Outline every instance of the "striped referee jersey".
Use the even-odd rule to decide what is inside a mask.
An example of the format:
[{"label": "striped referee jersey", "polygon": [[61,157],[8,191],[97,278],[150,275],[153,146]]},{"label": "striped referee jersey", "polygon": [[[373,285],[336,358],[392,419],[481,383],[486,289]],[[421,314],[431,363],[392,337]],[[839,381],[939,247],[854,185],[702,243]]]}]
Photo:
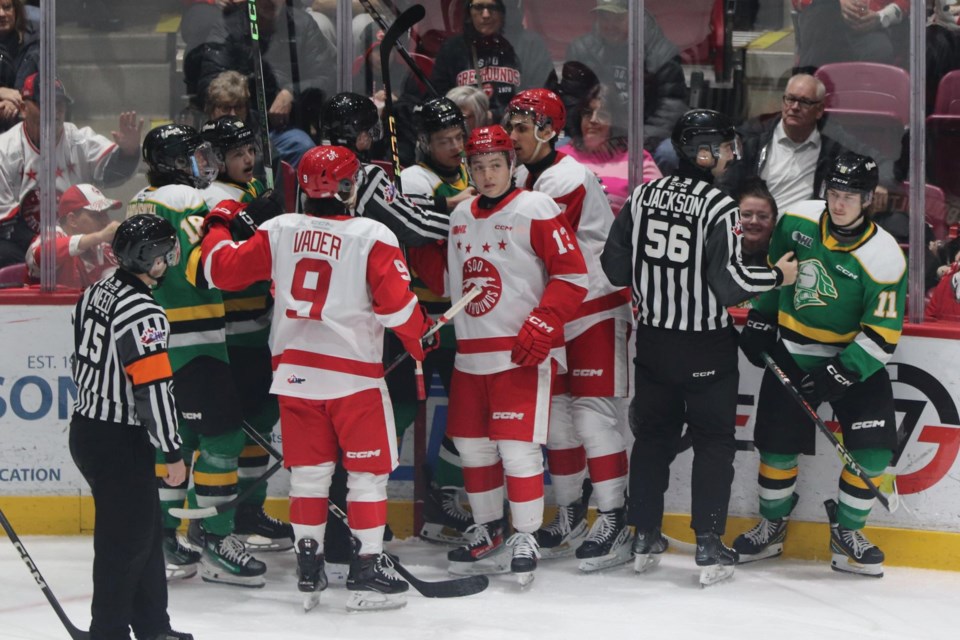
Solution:
[{"label": "striped referee jersey", "polygon": [[365,179],[359,187],[360,191],[357,196],[356,215],[373,219],[387,226],[403,245],[415,247],[430,244],[439,240],[447,240],[449,233],[449,216],[445,213],[439,213],[430,209],[436,205],[433,195],[409,195],[401,194],[383,169],[376,165],[366,163],[363,167],[365,174]]},{"label": "striped referee jersey", "polygon": [[738,207],[732,199],[705,181],[679,176],[670,176],[639,186],[633,193],[613,224],[601,257],[601,265],[613,285],[631,286],[639,324],[663,329],[686,331],[707,331],[731,326],[732,320],[725,309],[779,285],[783,275],[777,269],[743,266]]},{"label": "striped referee jersey", "polygon": [[103,279],[87,289],[78,302],[73,315],[74,339],[73,373],[78,392],[74,408],[75,412],[91,420],[146,427],[155,446],[165,452],[168,463],[180,460],[180,444],[173,392],[173,375],[167,351],[167,341],[170,331],[169,323],[162,309],[154,300],[147,285],[130,273],[118,269],[114,275]]}]

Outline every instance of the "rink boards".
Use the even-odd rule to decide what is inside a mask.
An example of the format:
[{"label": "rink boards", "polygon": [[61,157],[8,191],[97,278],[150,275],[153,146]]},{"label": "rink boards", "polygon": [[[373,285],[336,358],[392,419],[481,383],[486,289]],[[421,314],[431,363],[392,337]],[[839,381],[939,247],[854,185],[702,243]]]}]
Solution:
[{"label": "rink boards", "polygon": [[[18,304],[0,306],[0,443],[0,504],[21,534],[41,533],[58,534],[89,532],[93,525],[92,500],[68,453],[67,432],[75,388],[70,377],[69,358],[72,349],[70,325],[71,296],[45,297],[46,305]],[[960,326],[928,324],[908,327],[889,368],[895,394],[900,445],[891,470],[897,474],[902,506],[896,513],[886,513],[879,504],[874,510],[867,533],[887,552],[888,563],[920,567],[960,569],[960,510],[956,498],[960,481],[960,345]],[[826,441],[818,435],[818,454],[802,458],[798,488],[801,499],[794,513],[786,554],[804,558],[827,557],[828,549],[823,500],[835,496],[841,463]],[[737,426],[739,447],[728,531],[731,535],[750,527],[757,510],[756,479],[758,460],[752,444],[753,416],[761,372],[742,359]],[[665,528],[674,537],[691,539],[688,525],[691,453],[687,437],[672,469]],[[400,536],[410,534],[412,429],[401,444],[401,465],[392,476],[390,515],[392,525]],[[434,384],[428,401],[429,455],[436,457],[446,413],[446,399],[439,384]],[[287,473],[280,473],[269,482],[270,510],[281,516],[286,514]],[[829,426],[834,426],[832,410],[826,405],[819,412]],[[274,435],[275,444],[282,446],[278,428]]]}]

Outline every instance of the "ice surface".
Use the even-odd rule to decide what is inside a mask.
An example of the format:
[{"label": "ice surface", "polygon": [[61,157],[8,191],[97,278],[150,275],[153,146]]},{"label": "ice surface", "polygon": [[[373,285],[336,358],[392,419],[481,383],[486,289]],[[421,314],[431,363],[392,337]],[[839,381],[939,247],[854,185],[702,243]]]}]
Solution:
[{"label": "ice surface", "polygon": [[[405,609],[371,613],[346,613],[347,593],[341,585],[331,585],[315,610],[304,614],[294,578],[294,552],[258,556],[268,563],[267,585],[259,590],[202,583],[200,576],[170,584],[170,613],[174,628],[193,633],[198,640],[401,639],[419,640],[568,639],[600,640],[622,638],[732,640],[771,639],[957,639],[956,617],[960,600],[960,573],[887,567],[885,578],[876,579],[833,573],[827,563],[775,559],[740,567],[731,581],[701,590],[692,556],[668,552],[658,568],[638,577],[628,565],[598,574],[579,574],[574,558],[541,562],[534,584],[522,593],[511,576],[493,576],[488,590],[472,597],[440,600],[423,598],[411,589]],[[60,640],[69,638],[9,541],[0,542],[0,640]],[[79,627],[88,628],[91,590],[92,538],[29,536],[22,541],[72,620]],[[448,578],[444,568],[446,547],[417,541],[402,541],[387,544],[419,578],[432,580]]]}]

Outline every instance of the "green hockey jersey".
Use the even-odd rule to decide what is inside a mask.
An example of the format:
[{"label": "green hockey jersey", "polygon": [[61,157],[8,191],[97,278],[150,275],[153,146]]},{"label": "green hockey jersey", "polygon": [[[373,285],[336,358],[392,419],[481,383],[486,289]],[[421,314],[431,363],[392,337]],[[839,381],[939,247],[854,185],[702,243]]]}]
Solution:
[{"label": "green hockey jersey", "polygon": [[149,187],[137,193],[128,205],[127,215],[151,214],[166,218],[177,231],[181,252],[180,263],[168,270],[161,284],[154,291],[154,298],[164,309],[170,323],[171,331],[168,348],[172,369],[176,371],[198,356],[205,354],[228,362],[225,340],[225,310],[220,290],[206,288],[202,283],[199,245],[202,237],[202,223],[208,209],[200,191],[190,186],[175,184],[157,188]]},{"label": "green hockey jersey", "polygon": [[[226,315],[226,340],[229,347],[267,347],[269,342],[270,325],[273,306],[273,299],[270,292],[271,282],[266,281],[256,283],[240,292],[222,291]],[[247,204],[264,193],[267,189],[259,180],[254,179],[245,185],[224,181],[216,181],[201,192],[209,209],[213,209],[221,200],[236,200]]]},{"label": "green hockey jersey", "polygon": [[772,265],[789,251],[795,251],[799,269],[795,284],[765,293],[755,301],[754,306],[767,318],[778,318],[781,337],[786,347],[802,369],[810,370],[838,353],[843,364],[865,379],[884,366],[890,359],[897,345],[902,331],[906,291],[906,261],[896,239],[869,220],[862,234],[848,242],[841,243],[828,232],[828,215],[823,200],[812,200],[795,204],[780,217],[771,239],[768,258]]}]

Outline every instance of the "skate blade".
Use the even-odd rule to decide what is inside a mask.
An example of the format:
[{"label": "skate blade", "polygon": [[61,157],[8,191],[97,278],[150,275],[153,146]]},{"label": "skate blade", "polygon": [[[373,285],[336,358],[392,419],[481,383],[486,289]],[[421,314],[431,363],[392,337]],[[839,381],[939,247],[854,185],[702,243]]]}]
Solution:
[{"label": "skate blade", "polygon": [[534,582],[535,576],[534,572],[530,572],[516,573],[514,575],[521,590],[526,589]]},{"label": "skate blade", "polygon": [[633,568],[635,573],[644,573],[656,567],[659,563],[661,554],[635,554],[633,558]]},{"label": "skate blade", "polygon": [[175,580],[191,578],[197,574],[198,570],[198,563],[183,565],[175,565],[167,563],[165,568],[166,574],[166,580],[169,582]]},{"label": "skate blade", "polygon": [[836,571],[840,572],[879,578],[883,577],[883,564],[871,565],[867,565],[858,563],[842,553],[832,553],[831,568]]},{"label": "skate blade", "polygon": [[581,521],[559,544],[553,547],[540,546],[540,559],[548,560],[568,557],[574,554],[576,550],[587,536],[588,529],[585,521]]},{"label": "skate blade", "polygon": [[266,581],[264,575],[244,577],[238,576],[231,573],[213,568],[201,561],[201,578],[204,582],[223,584],[248,588],[261,588],[265,586]]},{"label": "skate blade", "polygon": [[628,544],[625,544],[605,555],[593,558],[586,558],[581,560],[578,567],[581,572],[592,572],[599,571],[620,566],[629,562],[632,557],[631,547],[628,540]]},{"label": "skate blade", "polygon": [[421,538],[428,541],[459,546],[467,545],[467,540],[463,536],[461,532],[454,528],[435,523],[424,523],[420,533]]},{"label": "skate blade", "polygon": [[351,591],[346,606],[347,610],[353,612],[378,611],[403,608],[406,604],[406,597],[402,594],[384,594],[372,591]]},{"label": "skate blade", "polygon": [[309,593],[302,593],[303,598],[302,601],[303,609],[305,613],[310,611],[315,608],[319,604],[320,598],[320,592],[313,592]]},{"label": "skate blade", "polygon": [[448,572],[455,575],[462,575],[466,576],[475,575],[490,575],[510,573],[511,556],[505,547],[479,560],[472,562],[449,561]]},{"label": "skate blade", "polygon": [[744,564],[774,557],[780,556],[783,552],[783,543],[773,544],[755,554],[739,554],[738,564]]},{"label": "skate blade", "polygon": [[730,565],[715,564],[701,568],[699,580],[701,589],[718,583],[728,579],[734,574],[734,566]]},{"label": "skate blade", "polygon": [[288,550],[293,548],[294,544],[290,538],[278,538],[274,539],[255,534],[237,534],[237,537],[243,541],[247,551],[252,553],[261,552],[279,552]]}]

